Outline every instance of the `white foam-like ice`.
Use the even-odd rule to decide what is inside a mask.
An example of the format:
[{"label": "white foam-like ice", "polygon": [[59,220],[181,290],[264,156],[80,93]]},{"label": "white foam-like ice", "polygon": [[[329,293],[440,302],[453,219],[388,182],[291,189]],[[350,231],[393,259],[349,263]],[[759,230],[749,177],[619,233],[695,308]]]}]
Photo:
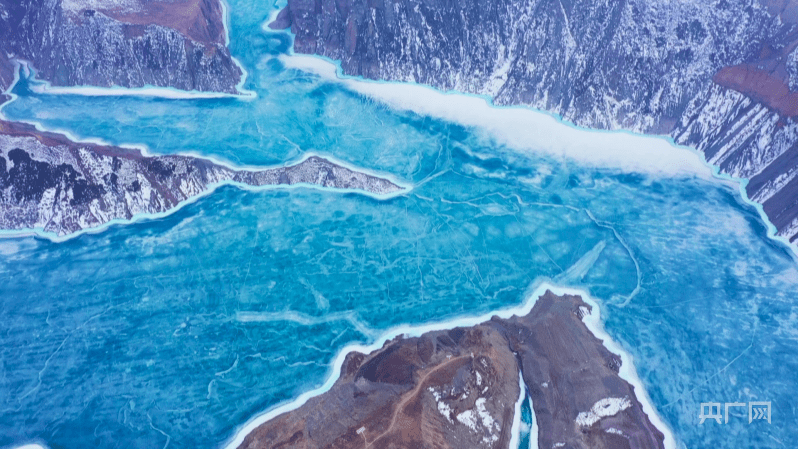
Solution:
[{"label": "white foam-like ice", "polygon": [[342,84],[352,91],[365,95],[399,109],[412,111],[484,130],[498,142],[519,150],[542,152],[550,155],[566,157],[586,165],[661,176],[693,176],[712,180],[736,189],[745,203],[755,208],[768,229],[767,236],[790,249],[794,259],[798,262],[798,245],[791,244],[787,238],[780,236],[761,205],[751,200],[746,192],[747,180],[720,173],[719,168],[711,164],[696,149],[676,144],[670,137],[638,134],[626,131],[604,131],[582,128],[572,125],[549,113],[523,106],[500,107],[491,104],[486,97],[453,92],[442,92],[431,87],[412,83],[375,81],[344,75],[339,63],[323,57],[291,54],[277,57],[286,67],[302,70]]},{"label": "white foam-like ice", "polygon": [[[538,298],[548,290],[557,295],[578,295],[592,307],[592,312],[584,315],[583,320],[588,328],[595,337],[601,340],[606,348],[621,357],[622,363],[619,376],[634,387],[637,398],[646,414],[654,426],[664,434],[664,449],[677,449],[676,440],[671,430],[659,416],[634,368],[632,357],[613,341],[602,328],[598,304],[583,290],[556,286],[547,281],[539,281],[524,303],[516,307],[504,309],[478,316],[456,318],[448,321],[419,325],[406,325],[393,328],[369,345],[353,344],[346,346],[337,354],[325,383],[316,389],[304,393],[291,402],[277,406],[253,418],[242,426],[225,446],[225,449],[235,449],[242,443],[246,436],[262,424],[282,414],[301,407],[311,398],[329,391],[340,376],[342,366],[347,354],[353,351],[367,354],[383,347],[386,342],[399,336],[416,337],[428,332],[463,327],[471,327],[487,321],[495,315],[506,320],[515,315],[523,316],[529,314]],[[520,423],[513,421],[513,435],[517,434]],[[520,416],[518,409],[516,415]]]},{"label": "white foam-like ice", "polygon": [[610,132],[584,129],[570,125],[547,113],[523,106],[507,107],[498,107],[489,103],[487,98],[459,93],[445,93],[430,87],[408,83],[379,82],[342,76],[338,66],[330,61],[314,56],[292,55],[280,55],[279,59],[286,67],[306,71],[344,84],[347,88],[385,103],[392,107],[435,117],[483,130],[499,143],[521,150],[541,152],[560,157],[565,157],[596,167],[620,169],[626,171],[668,176],[696,176],[711,178],[712,172],[697,152],[689,148],[675,145],[667,139],[641,135],[623,131]]},{"label": "white foam-like ice", "polygon": [[250,97],[250,95],[240,95],[214,92],[194,91],[187,91],[170,88],[149,86],[140,88],[108,87],[75,86],[73,87],[57,87],[43,81],[38,81],[37,83],[30,86],[32,91],[41,94],[66,95],[101,96],[135,96],[150,97],[170,99],[202,99],[236,97]]},{"label": "white foam-like ice", "polygon": [[41,445],[37,443],[31,443],[27,444],[15,447],[14,449],[47,449],[46,447]]}]

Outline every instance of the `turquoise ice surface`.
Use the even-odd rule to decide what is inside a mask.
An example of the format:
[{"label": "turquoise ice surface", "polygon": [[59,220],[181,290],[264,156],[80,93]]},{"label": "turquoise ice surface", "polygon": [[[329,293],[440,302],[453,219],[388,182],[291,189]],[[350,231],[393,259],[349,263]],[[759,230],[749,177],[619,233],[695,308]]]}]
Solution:
[{"label": "turquoise ice surface", "polygon": [[[85,138],[100,138],[116,144],[145,144],[153,153],[194,153],[241,165],[280,165],[312,152],[331,155],[356,166],[391,174],[415,186],[408,194],[387,200],[311,189],[244,191],[228,185],[164,218],[123,225],[58,243],[35,237],[0,239],[0,448],[37,440],[53,448],[102,448],[221,447],[248,418],[322,384],[338,351],[348,343],[373,341],[388,328],[480,314],[521,303],[529,287],[544,279],[586,289],[600,302],[607,332],[630,352],[654,405],[686,447],[798,447],[798,307],[798,270],[787,247],[768,238],[759,214],[729,185],[690,177],[665,178],[598,168],[498,145],[475,129],[390,108],[318,77],[284,67],[275,57],[290,50],[290,36],[261,29],[272,9],[252,0],[230,0],[232,52],[249,72],[246,87],[257,93],[257,99],[167,99],[36,94],[27,87],[36,80],[22,80],[14,90],[20,97],[2,110],[9,118],[32,121]],[[773,401],[772,424],[752,422],[737,408],[727,425],[698,421],[701,402],[744,402]]]}]

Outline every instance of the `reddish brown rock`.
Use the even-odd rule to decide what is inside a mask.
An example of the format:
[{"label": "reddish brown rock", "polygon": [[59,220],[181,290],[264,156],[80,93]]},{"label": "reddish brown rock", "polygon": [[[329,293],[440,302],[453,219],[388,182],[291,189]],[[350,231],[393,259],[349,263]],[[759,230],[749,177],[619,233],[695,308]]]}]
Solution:
[{"label": "reddish brown rock", "polygon": [[116,9],[100,10],[105,14],[121,22],[138,25],[146,25],[153,24],[174,29],[194,41],[209,44],[225,44],[224,18],[221,3],[216,0],[178,0],[169,2],[157,1],[141,2],[140,10],[133,12]]},{"label": "reddish brown rock", "polygon": [[[644,413],[632,387],[617,374],[622,360],[607,350],[590,332],[581,319],[590,307],[577,296],[558,296],[548,292],[539,298],[530,314],[505,320],[495,317],[489,321],[472,327],[430,332],[416,338],[396,338],[370,354],[349,353],[342,366],[340,377],[329,391],[313,398],[297,409],[285,413],[259,426],[246,437],[240,447],[248,449],[283,448],[509,448],[516,403],[520,396],[519,371],[532,398],[539,428],[540,447],[595,448],[662,448],[664,437]],[[622,404],[614,413],[594,413],[604,400]]]},{"label": "reddish brown rock", "polygon": [[787,81],[771,72],[760,69],[752,65],[743,64],[735,66],[722,68],[713,78],[714,82],[724,87],[732,89],[750,97],[756,101],[764,104],[769,108],[776,111],[783,116],[790,117],[798,116],[798,92],[791,91]]}]

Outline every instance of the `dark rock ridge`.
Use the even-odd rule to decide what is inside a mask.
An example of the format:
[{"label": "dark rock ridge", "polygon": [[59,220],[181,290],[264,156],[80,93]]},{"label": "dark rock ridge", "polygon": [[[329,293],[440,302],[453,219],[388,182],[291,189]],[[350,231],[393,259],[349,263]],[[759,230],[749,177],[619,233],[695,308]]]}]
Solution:
[{"label": "dark rock ridge", "polygon": [[523,104],[553,112],[580,126],[607,129],[621,129],[672,136],[677,142],[697,148],[724,173],[748,179],[747,196],[761,204],[782,237],[798,240],[798,0],[710,0],[706,1],[634,0],[500,0],[463,2],[454,0],[290,0],[271,26],[277,29],[290,28],[296,35],[294,46],[297,53],[317,54],[341,61],[344,73],[371,78],[424,83],[441,89],[488,95],[499,105]]},{"label": "dark rock ridge", "polygon": [[516,403],[520,396],[519,373],[532,400],[539,429],[539,446],[547,448],[595,449],[664,448],[664,435],[652,424],[635,395],[634,388],[618,375],[622,359],[607,350],[585,325],[582,318],[591,308],[577,296],[557,296],[547,290],[527,316],[492,320],[472,327],[430,332],[416,338],[396,338],[370,354],[347,353],[339,378],[329,391],[313,398],[297,409],[282,414],[260,425],[247,435],[240,447],[248,449],[275,448],[427,448],[509,448]]},{"label": "dark rock ridge", "polygon": [[138,214],[165,212],[186,200],[204,192],[214,184],[231,181],[255,186],[305,184],[356,190],[378,194],[390,194],[403,189],[386,179],[351,170],[319,157],[311,157],[293,166],[260,170],[236,170],[199,158],[184,156],[144,156],[138,151],[113,147],[73,142],[61,135],[41,132],[29,125],[0,121],[0,230],[41,229],[61,236],[88,228],[96,227],[115,219],[129,219]]},{"label": "dark rock ridge", "polygon": [[4,91],[12,82],[14,73],[10,60],[16,58],[29,61],[37,71],[37,77],[58,86],[80,85],[138,87],[149,85],[191,90],[235,93],[242,74],[226,47],[223,11],[219,0],[0,0],[0,91]]}]

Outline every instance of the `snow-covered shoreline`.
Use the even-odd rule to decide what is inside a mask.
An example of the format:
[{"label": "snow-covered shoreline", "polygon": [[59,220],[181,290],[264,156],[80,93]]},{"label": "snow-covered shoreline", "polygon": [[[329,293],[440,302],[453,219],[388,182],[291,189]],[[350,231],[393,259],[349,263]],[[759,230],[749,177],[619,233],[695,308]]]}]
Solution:
[{"label": "snow-covered shoreline", "polygon": [[[691,147],[678,144],[668,136],[640,134],[623,130],[606,131],[584,128],[574,125],[551,113],[524,106],[495,106],[487,97],[455,92],[444,92],[429,86],[410,83],[377,81],[345,75],[339,63],[321,56],[289,54],[277,57],[286,67],[309,72],[333,82],[341,83],[349,89],[398,109],[424,114],[483,130],[498,142],[522,151],[533,151],[566,158],[600,168],[621,170],[654,176],[673,177],[684,176],[705,179],[737,191],[742,201],[756,210],[767,229],[767,236],[785,246],[798,263],[798,244],[791,243],[788,238],[778,235],[778,230],[764,211],[763,205],[749,198],[746,188],[750,180],[721,173],[719,168],[707,161],[699,151]],[[643,147],[644,151],[628,151],[630,147]]]},{"label": "snow-covered shoreline", "polygon": [[[383,347],[386,342],[399,336],[418,337],[427,332],[452,329],[458,327],[471,327],[490,320],[494,315],[507,320],[514,315],[522,316],[530,313],[538,298],[548,290],[557,295],[578,295],[592,308],[592,312],[584,316],[583,321],[591,333],[600,340],[607,349],[621,357],[622,363],[619,376],[634,387],[638,400],[642,405],[644,411],[654,426],[664,434],[664,449],[677,449],[676,439],[671,430],[657,413],[634,367],[632,357],[610,338],[601,325],[601,321],[598,303],[585,290],[557,286],[547,281],[540,281],[527,297],[521,305],[476,316],[455,318],[447,321],[417,325],[404,325],[395,327],[387,331],[379,338],[369,345],[353,344],[345,346],[337,354],[325,381],[320,387],[304,393],[292,401],[276,406],[256,416],[240,427],[232,438],[224,445],[224,449],[235,449],[242,444],[246,436],[262,424],[282,414],[299,408],[312,398],[325,393],[330,390],[340,376],[342,366],[348,353],[355,351],[367,354]],[[514,422],[513,436],[518,433]]]},{"label": "snow-covered shoreline", "polygon": [[666,176],[693,176],[708,179],[712,177],[711,170],[694,150],[674,144],[665,138],[637,134],[625,131],[604,131],[581,128],[567,123],[548,113],[522,106],[494,106],[484,97],[454,92],[443,92],[425,85],[397,82],[372,81],[343,75],[339,64],[320,56],[296,55],[282,55],[277,58],[287,67],[312,73],[329,80],[341,83],[349,89],[402,110],[407,110],[483,130],[499,143],[516,149],[539,152],[572,159],[592,166]]}]

